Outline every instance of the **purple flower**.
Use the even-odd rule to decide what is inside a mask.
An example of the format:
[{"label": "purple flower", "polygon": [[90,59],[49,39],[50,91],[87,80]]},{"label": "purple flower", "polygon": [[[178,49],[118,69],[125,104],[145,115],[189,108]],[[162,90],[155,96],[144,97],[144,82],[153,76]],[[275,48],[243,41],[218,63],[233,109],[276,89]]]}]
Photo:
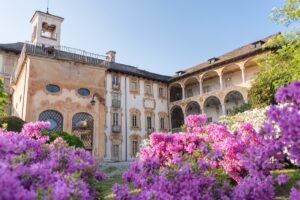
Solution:
[{"label": "purple flower", "polygon": [[286,175],[282,174],[281,174],[277,176],[276,180],[279,185],[285,184],[288,180],[288,177]]}]

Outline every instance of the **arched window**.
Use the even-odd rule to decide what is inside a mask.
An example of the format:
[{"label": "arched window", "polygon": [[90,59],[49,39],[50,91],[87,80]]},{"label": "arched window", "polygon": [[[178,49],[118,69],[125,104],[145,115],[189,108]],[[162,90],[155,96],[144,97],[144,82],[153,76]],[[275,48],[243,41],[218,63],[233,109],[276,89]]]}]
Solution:
[{"label": "arched window", "polygon": [[73,134],[79,137],[82,141],[84,145],[84,148],[88,150],[92,150],[93,144],[93,138],[94,122],[93,118],[90,114],[82,112],[75,114],[72,119],[72,130]]},{"label": "arched window", "polygon": [[50,122],[50,128],[49,126],[48,130],[55,131],[62,131],[63,129],[63,118],[62,114],[57,111],[53,110],[47,110],[40,113],[39,117],[39,121],[46,121]]}]

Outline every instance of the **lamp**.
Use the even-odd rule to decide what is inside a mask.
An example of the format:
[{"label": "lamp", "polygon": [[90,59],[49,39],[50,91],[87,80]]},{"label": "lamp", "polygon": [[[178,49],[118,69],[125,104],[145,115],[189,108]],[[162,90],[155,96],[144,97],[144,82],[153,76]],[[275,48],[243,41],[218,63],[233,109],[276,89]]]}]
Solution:
[{"label": "lamp", "polygon": [[93,107],[96,103],[95,97],[97,97],[97,99],[98,99],[100,103],[104,105],[105,103],[105,99],[98,94],[99,93],[94,93],[92,97],[92,100],[90,102]]},{"label": "lamp", "polygon": [[96,103],[95,98],[95,93],[92,97],[92,100],[90,102],[93,107]]}]

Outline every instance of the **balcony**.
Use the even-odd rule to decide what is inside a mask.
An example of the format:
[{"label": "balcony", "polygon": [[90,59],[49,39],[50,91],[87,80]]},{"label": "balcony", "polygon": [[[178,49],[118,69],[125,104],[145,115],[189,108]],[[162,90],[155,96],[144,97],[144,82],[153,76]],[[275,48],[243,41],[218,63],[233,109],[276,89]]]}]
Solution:
[{"label": "balcony", "polygon": [[150,134],[154,132],[155,131],[154,128],[148,128],[147,130],[147,134]]},{"label": "balcony", "polygon": [[121,126],[119,125],[113,125],[112,128],[112,132],[115,133],[120,133],[121,131]]},{"label": "balcony", "polygon": [[112,102],[112,107],[115,108],[120,108],[121,103],[120,100],[113,99]]},{"label": "balcony", "polygon": [[113,84],[112,87],[113,90],[119,90],[120,88],[120,84]]}]

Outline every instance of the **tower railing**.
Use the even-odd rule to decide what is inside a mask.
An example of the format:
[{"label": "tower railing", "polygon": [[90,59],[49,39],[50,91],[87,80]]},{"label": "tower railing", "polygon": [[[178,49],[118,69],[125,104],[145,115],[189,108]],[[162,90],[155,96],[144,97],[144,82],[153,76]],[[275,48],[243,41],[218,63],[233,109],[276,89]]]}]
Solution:
[{"label": "tower railing", "polygon": [[79,49],[63,46],[52,46],[41,44],[34,44],[30,42],[25,42],[24,45],[22,52],[25,51],[26,54],[41,56],[50,57],[48,58],[62,59],[81,62],[83,63],[95,65],[108,65],[109,61],[106,60],[106,56],[93,53],[89,52]]}]

